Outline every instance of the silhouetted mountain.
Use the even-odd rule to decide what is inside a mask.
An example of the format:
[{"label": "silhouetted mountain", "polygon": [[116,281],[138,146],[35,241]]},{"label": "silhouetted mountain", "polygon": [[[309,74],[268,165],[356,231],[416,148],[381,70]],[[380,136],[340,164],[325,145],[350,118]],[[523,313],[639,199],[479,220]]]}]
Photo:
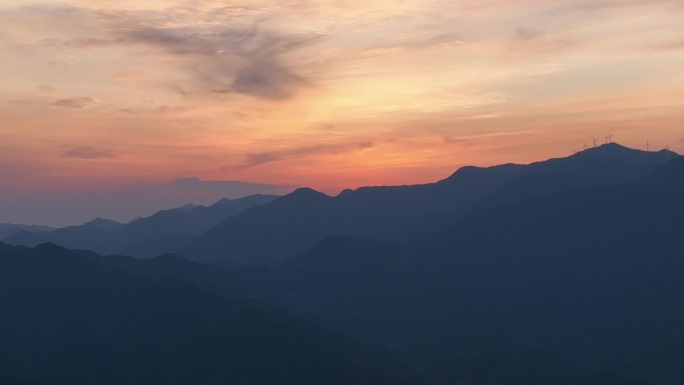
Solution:
[{"label": "silhouetted mountain", "polygon": [[101,384],[379,384],[413,384],[418,382],[408,370],[378,353],[371,352],[362,345],[291,316],[284,315],[269,307],[245,300],[222,297],[187,284],[168,281],[148,281],[120,271],[103,268],[85,256],[50,244],[44,244],[32,249],[0,245],[0,342],[0,373],[6,378],[29,379],[56,385]]},{"label": "silhouetted mountain", "polygon": [[101,248],[107,241],[110,236],[110,232],[97,227],[81,225],[82,226],[72,226],[61,228],[48,232],[41,232],[35,233],[24,231],[19,232],[11,236],[4,238],[3,242],[15,245],[20,245],[33,247],[43,243],[56,243],[68,248],[85,249],[96,250]]},{"label": "silhouetted mountain", "polygon": [[199,206],[192,204],[186,204],[186,205],[173,209],[177,211],[185,212],[189,211]]},{"label": "silhouetted mountain", "polygon": [[567,158],[555,159],[530,164],[528,168],[532,171],[528,175],[509,182],[489,197],[486,201],[490,203],[512,202],[531,195],[546,194],[593,186],[616,185],[635,182],[654,169],[671,159],[679,156],[673,152],[665,150],[657,152],[646,152],[627,148],[615,143],[611,143],[602,146],[585,150]]},{"label": "silhouetted mountain", "polygon": [[257,265],[274,263],[291,256],[303,253],[323,237],[336,234],[381,239],[409,239],[417,233],[434,234],[454,218],[455,213],[462,212],[485,200],[493,203],[519,200],[529,195],[562,191],[574,188],[628,183],[636,181],[647,173],[677,155],[669,151],[649,152],[629,149],[616,144],[609,144],[587,150],[570,157],[523,165],[509,164],[487,168],[463,167],[447,179],[432,184],[409,186],[381,187],[368,187],[345,191],[333,198],[309,189],[300,189],[269,204],[248,210],[234,218],[230,218],[200,236],[187,246],[179,250],[180,254],[195,260],[228,265]]},{"label": "silhouetted mountain", "polygon": [[255,195],[235,200],[223,199],[210,206],[186,206],[182,208],[163,210],[149,217],[141,218],[124,225],[98,218],[81,226],[73,226],[55,230],[50,232],[32,233],[23,232],[3,239],[4,242],[17,245],[33,246],[48,242],[74,249],[86,249],[106,254],[123,254],[146,258],[150,258],[180,248],[192,238],[208,230],[228,217],[236,215],[247,208],[273,201],[278,196]]},{"label": "silhouetted mountain", "polygon": [[680,156],[669,161],[662,166],[656,169],[641,179],[641,183],[656,185],[665,188],[680,191],[684,191],[684,156]]},{"label": "silhouetted mountain", "polygon": [[[430,329],[435,336],[430,341],[455,334],[470,336],[476,344],[453,345],[448,351],[416,360],[423,365],[443,365],[436,377],[449,378],[449,367],[462,365],[455,361],[444,361],[446,356],[469,360],[474,357],[458,353],[480,351],[478,341],[499,340],[518,346],[522,344],[570,357],[595,367],[609,367],[624,373],[665,383],[684,383],[684,378],[674,365],[681,357],[677,335],[684,320],[684,187],[679,182],[684,171],[683,158],[677,156],[634,183],[580,188],[521,197],[517,201],[478,206],[450,227],[444,236],[429,247],[411,246],[337,236],[326,238],[310,251],[272,268],[242,268],[225,270],[232,285],[227,289],[283,306],[351,332],[386,343],[396,344],[401,354],[416,355],[407,345],[435,346],[419,335]],[[506,355],[509,368],[526,366]],[[610,375],[605,380],[616,384],[618,377]],[[327,203],[334,198],[317,197]]]},{"label": "silhouetted mountain", "polygon": [[13,235],[23,230],[30,233],[45,232],[54,230],[53,228],[46,226],[27,225],[23,225],[7,223],[0,223],[0,239]]},{"label": "silhouetted mountain", "polygon": [[112,220],[100,218],[95,219],[90,221],[83,224],[82,226],[87,226],[96,228],[107,231],[115,231],[120,229],[126,225]]},{"label": "silhouetted mountain", "polygon": [[[488,168],[464,167],[447,179],[430,185],[364,188],[331,197],[305,188],[227,219],[181,248],[186,256],[227,265],[279,262],[269,267],[218,267],[192,262],[171,254],[148,260],[77,252],[71,271],[94,265],[98,284],[107,284],[104,277],[122,276],[131,282],[122,293],[125,306],[104,289],[86,289],[105,303],[128,314],[129,306],[152,306],[141,319],[170,323],[174,334],[162,336],[134,323],[135,329],[106,326],[87,328],[106,341],[117,341],[134,354],[124,357],[108,351],[108,356],[127,367],[138,368],[150,351],[183,368],[211,371],[185,355],[167,357],[168,343],[193,349],[209,344],[208,352],[222,352],[202,330],[217,317],[204,306],[204,295],[172,293],[160,301],[147,301],[154,290],[166,292],[169,280],[184,281],[230,298],[212,300],[234,304],[234,297],[246,296],[263,301],[387,347],[397,359],[429,381],[439,384],[467,383],[471,385],[510,384],[648,384],[640,379],[666,384],[684,384],[680,363],[684,320],[684,161],[670,152],[649,153],[609,144],[568,157],[526,165],[505,165]],[[91,308],[117,323],[118,317],[69,285],[55,290],[58,297],[36,302],[74,315]],[[0,347],[0,374],[28,379],[28,356],[11,354]],[[159,303],[205,313],[190,334],[167,319],[185,318]],[[68,341],[101,341],[81,334],[72,324],[59,326],[60,335],[78,336]],[[24,333],[41,320],[71,318],[32,312]],[[88,344],[71,349],[86,358],[96,357]],[[52,346],[41,346],[37,357],[50,363]],[[420,227],[430,241],[413,242],[411,232]],[[140,340],[158,342],[159,348],[132,349]],[[0,245],[0,254],[20,254],[27,250]],[[60,281],[91,282],[80,277],[59,276]],[[99,362],[82,374],[106,371]],[[54,268],[37,265],[26,270],[45,272]],[[251,320],[236,322],[242,327],[263,322]],[[70,361],[58,375],[77,367]],[[160,214],[166,221],[173,221],[176,214]],[[230,345],[244,340],[226,339],[217,339]],[[254,331],[239,329],[239,334],[254,335]],[[26,334],[29,342],[42,333]],[[23,282],[43,282],[33,276]],[[25,368],[23,373],[4,368]],[[200,361],[215,362],[202,355]],[[399,374],[408,382],[411,375]],[[17,293],[10,287],[3,293]]]}]

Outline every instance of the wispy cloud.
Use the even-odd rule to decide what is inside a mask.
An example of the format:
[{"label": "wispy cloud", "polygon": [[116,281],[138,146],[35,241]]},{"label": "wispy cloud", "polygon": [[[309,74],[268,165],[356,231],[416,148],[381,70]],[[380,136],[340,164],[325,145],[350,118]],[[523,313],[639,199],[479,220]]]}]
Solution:
[{"label": "wispy cloud", "polygon": [[517,27],[514,30],[510,39],[504,43],[505,50],[504,55],[510,59],[511,55],[522,58],[535,58],[531,60],[538,60],[539,55],[558,54],[576,47],[580,46],[580,42],[576,39],[566,34],[553,33],[541,28],[527,27]]},{"label": "wispy cloud", "polygon": [[188,28],[160,29],[150,29],[131,31],[126,38],[134,42],[160,47],[170,54],[180,57],[184,63],[185,69],[193,73],[196,79],[203,87],[205,91],[210,91],[215,94],[228,94],[233,93],[244,94],[267,99],[285,99],[296,93],[298,89],[306,85],[308,81],[297,72],[293,65],[287,63],[283,56],[294,50],[313,41],[316,37],[310,36],[305,37],[285,34],[273,31],[260,31],[256,24],[248,29],[217,28],[207,33],[200,33]]},{"label": "wispy cloud", "polygon": [[[89,186],[94,178],[105,184],[169,180],[185,175],[303,185],[352,187],[361,183],[414,183],[450,173],[456,164],[533,160],[553,153],[555,143],[584,131],[633,126],[630,136],[647,129],[652,143],[681,127],[682,43],[682,0],[588,0],[552,2],[541,0],[376,0],[281,1],[277,0],[0,0],[0,50],[3,84],[0,94],[0,115],[19,168],[35,165],[12,175],[29,183],[55,174]],[[334,122],[336,129],[320,133],[317,128]],[[57,147],[35,139],[57,140]],[[557,147],[565,154],[567,144]]]},{"label": "wispy cloud", "polygon": [[110,149],[94,147],[95,146],[66,146],[65,151],[61,154],[65,157],[69,158],[92,159],[118,158],[119,154],[115,151]]},{"label": "wispy cloud", "polygon": [[54,93],[58,90],[56,88],[50,85],[42,85],[35,88],[38,90],[47,93]]},{"label": "wispy cloud", "polygon": [[271,151],[247,154],[244,163],[236,167],[239,169],[244,169],[272,162],[319,154],[336,154],[359,151],[374,147],[374,142],[363,142],[361,143],[325,145],[315,145],[303,147],[288,149],[277,151]]},{"label": "wispy cloud", "polygon": [[[55,26],[49,37],[43,37],[34,42],[24,39],[23,43],[17,42],[16,47],[27,55],[35,55],[36,46],[59,52],[86,53],[91,50],[138,51],[140,47],[147,47],[147,51],[140,51],[142,56],[148,57],[160,54],[170,55],[175,58],[166,62],[192,77],[193,84],[179,85],[178,89],[188,88],[195,92],[211,95],[242,94],[259,98],[280,100],[289,98],[310,82],[300,65],[286,57],[301,48],[310,45],[322,36],[314,32],[292,32],[261,26],[273,11],[272,7],[227,6],[219,8],[197,5],[169,6],[162,9],[132,10],[101,9],[83,6],[36,6],[0,11],[0,20],[22,20],[35,30],[34,35]],[[72,105],[66,102],[59,102],[65,106]],[[184,82],[191,80],[185,75]]]},{"label": "wispy cloud", "polygon": [[77,97],[75,98],[59,99],[53,102],[51,106],[70,109],[87,109],[99,103],[96,99],[89,97]]}]

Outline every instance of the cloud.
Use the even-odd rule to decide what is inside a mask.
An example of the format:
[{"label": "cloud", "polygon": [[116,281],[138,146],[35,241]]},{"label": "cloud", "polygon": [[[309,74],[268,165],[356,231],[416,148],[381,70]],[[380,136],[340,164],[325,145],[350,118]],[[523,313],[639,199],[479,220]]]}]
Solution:
[{"label": "cloud", "polygon": [[455,45],[464,44],[463,40],[459,34],[451,33],[443,33],[423,39],[407,40],[400,42],[393,42],[389,44],[379,45],[365,49],[360,52],[360,57],[374,57],[389,54],[413,51],[424,50],[432,48],[442,48]]},{"label": "cloud", "polygon": [[304,156],[319,154],[334,154],[358,151],[371,148],[376,145],[372,142],[363,142],[361,143],[344,144],[334,145],[314,145],[278,151],[273,151],[247,154],[245,158],[245,162],[236,168],[240,169],[245,169],[267,163]]},{"label": "cloud", "polygon": [[47,93],[53,93],[57,91],[58,90],[54,87],[50,85],[42,85],[35,88],[38,90]]},{"label": "cloud", "polygon": [[124,39],[110,39],[88,38],[57,39],[55,38],[45,38],[41,40],[41,44],[49,48],[72,48],[79,49],[102,48],[114,45],[125,43]]},{"label": "cloud", "polygon": [[128,32],[125,39],[129,42],[154,46],[161,48],[167,53],[179,57],[184,64],[184,69],[193,73],[196,80],[203,89],[214,94],[244,94],[260,98],[277,100],[289,98],[308,83],[284,57],[289,53],[316,40],[316,35],[305,36],[285,34],[275,31],[261,31],[256,23],[248,28],[217,27],[208,31],[198,31],[193,28],[150,28]]},{"label": "cloud", "polygon": [[514,50],[518,50],[536,52],[555,52],[564,50],[574,46],[578,43],[574,39],[564,36],[552,34],[542,29],[520,27],[515,29],[513,36],[512,47]]},{"label": "cloud", "polygon": [[[222,95],[241,94],[263,99],[280,100],[292,97],[300,89],[309,85],[311,81],[303,73],[307,66],[301,60],[289,57],[294,52],[311,44],[324,36],[314,31],[304,32],[300,30],[291,32],[262,26],[268,19],[282,16],[277,7],[269,6],[256,7],[242,6],[208,7],[199,2],[195,5],[188,3],[183,6],[152,7],[148,9],[120,8],[100,8],[88,6],[46,6],[19,7],[12,10],[0,10],[0,21],[18,20],[35,30],[34,35],[49,33],[49,37],[16,41],[15,48],[34,56],[40,49],[71,53],[75,50],[83,51],[103,49],[128,55],[139,54],[156,61],[159,54],[173,56],[171,60],[164,61],[180,71],[169,71],[164,74],[177,77],[168,81],[183,96],[198,94],[218,96]],[[70,108],[79,104],[60,101],[55,106]]]},{"label": "cloud", "polygon": [[162,106],[151,108],[128,108],[117,110],[120,112],[133,115],[150,114],[164,115],[167,114],[180,114],[191,111],[195,108],[191,107],[185,106],[170,106],[162,105]]},{"label": "cloud", "polygon": [[65,146],[68,148],[61,154],[65,157],[71,158],[90,159],[96,159],[117,158],[118,156],[117,152],[109,149],[99,148],[92,146]]},{"label": "cloud", "polygon": [[52,106],[57,107],[71,109],[87,109],[99,103],[96,99],[89,97],[75,97],[77,98],[59,99],[52,103]]}]

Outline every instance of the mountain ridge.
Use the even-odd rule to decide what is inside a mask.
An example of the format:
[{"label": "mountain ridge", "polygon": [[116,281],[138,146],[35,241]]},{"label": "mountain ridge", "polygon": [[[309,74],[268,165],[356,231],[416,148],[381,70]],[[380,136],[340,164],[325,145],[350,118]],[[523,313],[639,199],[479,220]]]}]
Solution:
[{"label": "mountain ridge", "polygon": [[[307,250],[323,237],[336,234],[379,239],[405,238],[418,227],[430,227],[429,233],[435,233],[453,213],[465,212],[483,200],[497,201],[516,200],[538,192],[539,187],[549,175],[557,174],[562,183],[555,183],[547,192],[562,191],[567,189],[598,185],[612,185],[633,182],[677,155],[670,151],[648,152],[630,149],[614,143],[586,150],[565,158],[556,158],[527,165],[507,164],[483,168],[471,166],[462,167],[447,178],[431,184],[404,186],[363,187],[355,190],[346,190],[333,198],[310,189],[300,189],[265,205],[244,212],[219,224],[175,252],[194,260],[229,265],[247,264],[251,265],[272,264]],[[567,178],[573,172],[579,177]],[[518,180],[519,186],[508,186]]]}]

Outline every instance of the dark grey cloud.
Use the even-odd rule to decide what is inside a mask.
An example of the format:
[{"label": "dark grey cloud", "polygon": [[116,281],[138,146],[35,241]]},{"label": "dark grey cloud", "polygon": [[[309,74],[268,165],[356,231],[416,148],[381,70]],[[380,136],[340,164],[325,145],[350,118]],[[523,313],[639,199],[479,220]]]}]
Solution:
[{"label": "dark grey cloud", "polygon": [[252,167],[267,163],[310,155],[321,154],[333,154],[351,152],[374,147],[374,142],[364,142],[360,143],[345,144],[333,145],[320,145],[308,146],[279,151],[275,151],[247,154],[245,157],[245,162],[236,168],[243,169]]},{"label": "dark grey cloud", "polygon": [[[192,81],[185,76],[168,82],[175,91],[185,97],[200,94],[217,96],[235,94],[243,94],[266,99],[286,99],[296,94],[298,90],[310,84],[310,80],[303,74],[307,66],[289,57],[294,51],[310,44],[323,36],[313,33],[287,33],[274,29],[262,27],[264,15],[273,10],[250,6],[230,7],[208,11],[199,4],[194,6],[188,2],[187,6],[172,7],[163,11],[141,10],[100,10],[93,8],[70,6],[37,6],[18,8],[11,11],[0,11],[0,20],[10,18],[26,21],[35,29],[42,28],[68,29],[73,37],[67,39],[54,37],[49,37],[21,48],[29,54],[35,51],[35,46],[57,50],[87,50],[119,46],[131,54],[150,55],[160,51],[177,57],[171,62],[180,69],[194,75]],[[189,13],[207,22],[195,24],[177,22],[187,18]],[[54,106],[77,108],[78,103],[60,100]],[[136,46],[144,46],[149,49],[142,51],[136,50]],[[74,31],[81,31],[81,36],[74,36]],[[246,13],[250,13],[249,17],[243,19]]]},{"label": "dark grey cloud", "polygon": [[112,150],[108,149],[91,146],[66,146],[66,150],[62,153],[63,157],[86,159],[95,159],[114,158],[118,157],[118,153]]},{"label": "dark grey cloud", "polygon": [[186,69],[194,73],[197,80],[204,89],[215,94],[244,94],[267,99],[287,99],[309,83],[283,58],[286,54],[315,40],[314,36],[305,37],[282,34],[276,31],[260,31],[256,25],[248,29],[235,29],[225,28],[201,33],[189,28],[166,29],[152,28],[127,32],[127,42],[157,46],[170,54],[182,57],[185,61]]},{"label": "dark grey cloud", "polygon": [[83,109],[91,107],[98,103],[96,99],[89,97],[77,97],[75,98],[59,99],[52,103],[52,106],[57,107],[72,109]]}]

